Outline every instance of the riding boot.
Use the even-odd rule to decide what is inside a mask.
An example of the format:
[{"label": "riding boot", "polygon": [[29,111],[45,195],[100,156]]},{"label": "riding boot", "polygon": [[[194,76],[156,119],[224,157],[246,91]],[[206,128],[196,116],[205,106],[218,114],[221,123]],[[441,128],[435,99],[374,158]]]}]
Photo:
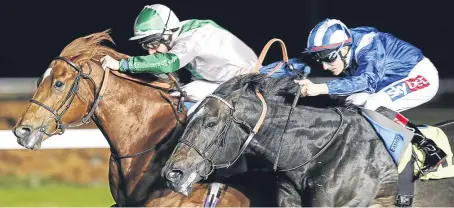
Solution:
[{"label": "riding boot", "polygon": [[425,158],[423,166],[419,172],[417,177],[422,176],[428,173],[428,172],[436,170],[446,157],[446,153],[436,145],[434,141],[425,137],[415,124],[411,123],[408,119],[401,114],[390,109],[382,106],[375,110],[388,118],[393,119],[393,121],[401,125],[414,132],[414,136],[411,142],[417,146],[417,148],[422,150],[425,154]]},{"label": "riding boot", "polygon": [[413,129],[415,134],[411,142],[416,145],[418,149],[422,150],[425,154],[425,157],[423,166],[418,174],[419,175],[424,175],[432,171],[435,171],[442,162],[446,157],[447,155],[442,149],[438,147],[434,141],[425,137],[419,129],[413,124],[409,122],[406,124]]}]

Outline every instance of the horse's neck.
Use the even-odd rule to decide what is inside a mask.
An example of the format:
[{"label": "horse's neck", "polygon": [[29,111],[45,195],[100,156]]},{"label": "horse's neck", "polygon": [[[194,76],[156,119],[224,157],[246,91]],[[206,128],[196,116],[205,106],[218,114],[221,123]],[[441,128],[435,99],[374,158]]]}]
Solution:
[{"label": "horse's neck", "polygon": [[[119,78],[111,74],[103,97],[98,107],[96,108],[94,121],[107,139],[112,151],[117,155],[121,156],[132,155],[148,149],[156,145],[171,132],[176,123],[175,116],[170,104],[161,97],[159,90]],[[150,167],[156,164],[163,166],[163,161],[154,160],[155,151],[159,151],[159,149],[129,159],[121,159],[121,168],[126,176],[130,170],[131,172],[138,171],[134,175],[129,177],[142,177],[148,169],[160,167]],[[138,182],[140,180],[129,180]],[[151,160],[154,164],[149,164]],[[159,175],[159,171],[156,171],[157,175]]]},{"label": "horse's neck", "polygon": [[119,78],[111,74],[105,94],[95,112],[96,121],[98,125],[108,137],[112,149],[116,150],[118,154],[124,154],[133,153],[135,149],[138,152],[149,146],[157,143],[168,132],[165,130],[171,130],[175,123],[175,116],[169,103],[163,99],[158,90],[153,88],[142,85]]},{"label": "horse's neck", "polygon": [[[287,127],[285,127],[288,118],[290,107],[284,105],[278,102],[268,102],[269,112],[261,128],[256,136],[256,141],[252,143],[249,149],[251,154],[258,155],[265,158],[273,165],[275,161],[279,150],[281,148],[278,163],[279,169],[291,168],[307,161],[320,151],[324,145],[328,143],[337,129],[340,123],[340,116],[333,110],[308,107],[298,107],[292,114],[288,123]],[[259,114],[249,117],[248,123],[255,124]],[[282,146],[280,147],[281,143],[282,138]]]}]

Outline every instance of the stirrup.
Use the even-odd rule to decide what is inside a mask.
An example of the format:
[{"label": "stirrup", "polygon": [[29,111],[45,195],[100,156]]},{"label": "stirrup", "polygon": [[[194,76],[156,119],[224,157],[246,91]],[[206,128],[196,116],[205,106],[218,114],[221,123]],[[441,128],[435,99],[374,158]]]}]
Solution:
[{"label": "stirrup", "polygon": [[395,205],[398,207],[410,207],[412,204],[414,196],[412,195],[397,195],[395,201]]},{"label": "stirrup", "polygon": [[[417,174],[417,178],[419,178],[422,176],[424,176],[429,173],[437,170],[439,166],[444,161],[447,156],[445,152],[441,149],[437,148],[439,149],[434,153],[428,154],[428,152],[427,152],[423,150],[423,151],[425,154],[424,166],[419,170]],[[436,163],[433,161],[437,161]]]}]

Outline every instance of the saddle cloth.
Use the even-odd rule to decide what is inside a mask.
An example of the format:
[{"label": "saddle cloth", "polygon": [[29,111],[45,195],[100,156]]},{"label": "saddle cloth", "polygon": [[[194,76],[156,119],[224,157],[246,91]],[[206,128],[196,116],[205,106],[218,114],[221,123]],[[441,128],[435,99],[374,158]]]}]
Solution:
[{"label": "saddle cloth", "polygon": [[[389,153],[398,167],[398,172],[401,173],[404,169],[407,163],[410,162],[413,151],[417,158],[414,167],[414,176],[418,173],[424,162],[424,152],[417,148],[417,146],[411,143],[414,133],[394,121],[378,112],[361,108],[362,115],[369,121],[383,141]],[[453,153],[447,136],[440,128],[432,126],[424,125],[417,128],[423,133],[425,137],[434,141],[447,155],[446,159],[442,163],[436,170],[420,177],[421,180],[438,179],[449,178],[454,177],[454,168]]]}]

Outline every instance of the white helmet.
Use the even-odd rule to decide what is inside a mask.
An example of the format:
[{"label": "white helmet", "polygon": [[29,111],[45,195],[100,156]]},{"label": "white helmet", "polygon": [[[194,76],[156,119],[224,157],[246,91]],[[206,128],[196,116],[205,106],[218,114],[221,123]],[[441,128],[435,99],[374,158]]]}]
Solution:
[{"label": "white helmet", "polygon": [[350,31],[345,24],[340,21],[335,19],[329,19],[327,18],[316,25],[311,31],[308,38],[307,42],[307,46],[303,53],[314,53],[326,50],[334,49],[338,49],[340,47],[350,45],[352,44],[352,35]]},{"label": "white helmet", "polygon": [[128,40],[137,40],[151,35],[163,33],[165,29],[166,30],[174,29],[179,27],[180,20],[176,16],[171,9],[164,5],[160,4],[149,5],[145,6],[138,16],[135,21],[134,28],[134,37],[132,37]]}]

